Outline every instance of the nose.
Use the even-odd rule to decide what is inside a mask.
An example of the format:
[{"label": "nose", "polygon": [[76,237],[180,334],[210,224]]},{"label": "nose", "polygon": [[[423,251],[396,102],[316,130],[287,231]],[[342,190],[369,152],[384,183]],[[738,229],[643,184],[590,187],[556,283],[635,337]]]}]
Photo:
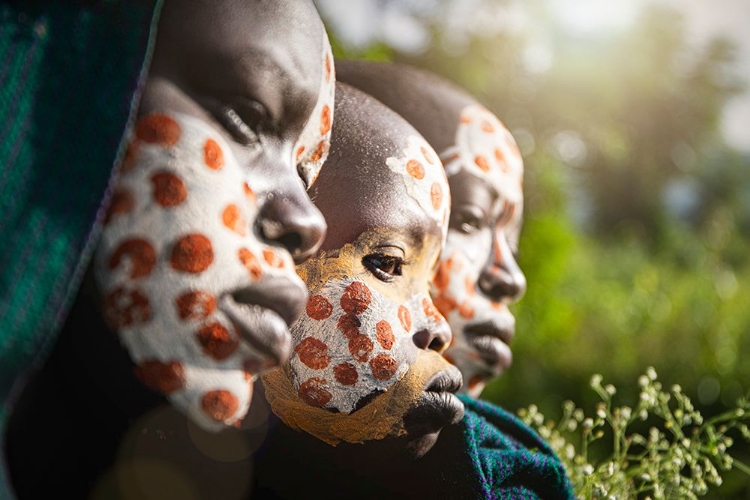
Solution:
[{"label": "nose", "polygon": [[315,253],[322,243],[327,229],[325,221],[321,213],[312,203],[304,192],[300,188],[300,193],[296,194],[283,196],[277,193],[270,193],[263,204],[259,216],[258,221],[261,237],[268,243],[280,244],[290,252],[296,264],[302,263]]},{"label": "nose", "polygon": [[526,278],[515,259],[504,235],[501,234],[495,237],[493,256],[484,267],[479,277],[478,284],[481,292],[495,302],[513,303],[522,297],[526,290]]},{"label": "nose", "polygon": [[444,320],[433,323],[429,326],[417,330],[413,335],[413,341],[419,349],[428,350],[432,350],[441,353],[448,348],[452,339],[452,332],[447,322]]}]

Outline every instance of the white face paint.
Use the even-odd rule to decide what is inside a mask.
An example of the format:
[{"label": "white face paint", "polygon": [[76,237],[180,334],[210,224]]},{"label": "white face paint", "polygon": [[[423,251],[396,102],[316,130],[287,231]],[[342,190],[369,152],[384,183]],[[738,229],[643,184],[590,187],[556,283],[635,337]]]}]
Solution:
[{"label": "white face paint", "polygon": [[[412,136],[399,156],[387,158],[386,166],[398,175],[393,182],[404,182],[410,196],[404,199],[401,206],[392,206],[383,216],[385,220],[399,220],[398,214],[407,207],[418,206],[417,210],[428,215],[419,223],[423,235],[415,241],[407,229],[385,227],[362,233],[358,239],[342,248],[323,253],[298,268],[310,291],[306,312],[292,327],[293,353],[286,368],[296,395],[308,405],[350,414],[377,395],[386,391],[403,378],[416,358],[417,348],[412,338],[415,332],[426,330],[445,320],[435,308],[428,294],[429,279],[440,248],[438,239],[446,234],[449,199],[447,180],[436,154],[423,139]],[[357,210],[352,208],[353,217],[357,217]]]},{"label": "white face paint", "polygon": [[415,355],[412,333],[422,326],[411,318],[427,321],[427,317],[421,310],[421,300],[428,300],[426,294],[417,294],[405,304],[400,304],[358,279],[330,279],[309,298],[306,314],[292,327],[294,353],[290,360],[290,372],[294,388],[301,399],[312,406],[335,410],[347,415],[376,395],[386,391],[406,374]]},{"label": "white face paint", "polygon": [[462,111],[456,135],[456,144],[441,155],[448,178],[462,171],[470,174],[493,195],[487,198],[489,206],[478,207],[483,215],[480,220],[461,222],[463,205],[471,205],[471,200],[455,200],[453,220],[459,219],[459,223],[450,225],[446,246],[430,291],[435,304],[448,321],[453,332],[453,342],[444,355],[461,370],[464,378],[463,390],[477,397],[488,379],[498,375],[510,366],[513,357],[508,345],[514,335],[515,319],[506,306],[519,297],[490,295],[479,286],[480,279],[498,275],[510,268],[526,283],[516,264],[511,250],[517,243],[521,223],[523,198],[522,187],[523,164],[518,148],[504,125],[491,113],[479,105],[470,105]]},{"label": "white face paint", "polygon": [[401,174],[407,189],[407,193],[416,200],[425,212],[443,228],[443,244],[447,233],[447,224],[450,208],[450,194],[447,188],[446,172],[441,167],[441,162],[437,159],[433,149],[422,137],[412,136],[408,138],[408,144],[401,156],[388,158],[387,164],[391,171]]},{"label": "white face paint", "polygon": [[335,83],[335,72],[330,44],[328,38],[324,33],[323,67],[321,85],[317,103],[294,148],[295,162],[298,167],[298,172],[303,181],[308,188],[312,185],[317,177],[324,162],[328,155],[330,147],[330,139],[333,120]]},{"label": "white face paint", "polygon": [[270,361],[244,339],[255,334],[287,335],[285,321],[272,310],[226,302],[233,292],[274,286],[269,279],[283,280],[288,286],[305,287],[294,271],[294,264],[287,251],[263,244],[252,231],[259,211],[248,170],[239,166],[228,144],[208,125],[190,116],[151,114],[140,119],[115,192],[95,258],[95,274],[104,298],[105,319],[117,332],[137,367],[136,373],[144,383],[166,394],[172,403],[205,428],[214,429],[235,423],[245,415],[251,398],[253,372]]}]

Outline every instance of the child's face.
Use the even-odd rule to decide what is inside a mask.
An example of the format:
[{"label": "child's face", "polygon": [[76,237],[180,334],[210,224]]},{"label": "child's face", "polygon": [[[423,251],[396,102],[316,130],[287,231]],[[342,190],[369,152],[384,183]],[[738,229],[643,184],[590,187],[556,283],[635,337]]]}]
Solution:
[{"label": "child's face", "polygon": [[477,397],[489,379],[499,375],[510,366],[512,359],[509,344],[514,335],[515,321],[507,306],[519,298],[525,292],[526,280],[515,259],[521,226],[523,202],[522,186],[523,164],[517,148],[510,134],[494,115],[480,106],[470,105],[462,111],[454,145],[441,155],[449,178],[453,203],[447,244],[433,282],[431,292],[436,305],[450,323],[455,339],[444,355],[460,369],[464,378],[464,390]]},{"label": "child's face", "polygon": [[321,245],[326,223],[304,190],[314,181],[328,153],[333,106],[334,78],[330,48],[319,19],[310,3],[281,1],[273,5],[227,0],[220,2],[166,2],[137,124],[117,184],[96,257],[96,274],[104,299],[104,313],[137,365],[136,373],[146,384],[168,395],[173,403],[209,430],[236,423],[244,416],[251,401],[252,376],[287,359],[290,347],[288,327],[303,310],[307,292],[294,270],[294,261],[302,262]]},{"label": "child's face", "polygon": [[[447,227],[448,187],[441,164],[428,144],[415,134],[405,141],[406,145],[373,167],[365,168],[357,156],[327,164],[312,194],[325,216],[330,228],[320,254],[297,268],[310,292],[305,314],[292,326],[293,354],[285,368],[289,383],[282,390],[292,392],[278,398],[277,386],[266,384],[273,409],[290,425],[297,426],[327,442],[362,442],[405,434],[404,415],[416,411],[423,435],[435,433],[444,425],[460,418],[463,405],[449,393],[460,386],[459,373],[438,355],[450,342],[450,330],[430,299],[429,288]],[[350,177],[340,178],[345,167]]]}]

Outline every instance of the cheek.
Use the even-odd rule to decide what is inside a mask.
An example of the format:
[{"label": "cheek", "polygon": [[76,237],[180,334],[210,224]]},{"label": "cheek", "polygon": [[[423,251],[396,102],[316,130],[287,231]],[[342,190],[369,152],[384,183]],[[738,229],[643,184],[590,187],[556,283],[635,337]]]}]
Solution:
[{"label": "cheek", "polygon": [[258,213],[255,195],[226,144],[213,136],[210,128],[191,119],[150,114],[139,122],[107,215],[95,259],[95,274],[104,296],[104,312],[109,325],[117,331],[138,368],[137,375],[149,386],[173,397],[177,405],[201,421],[230,423],[243,415],[249,401],[250,384],[244,370],[245,361],[261,356],[240,340],[232,322],[217,306],[222,294],[262,279],[267,273],[282,273],[297,281],[290,258],[263,245],[254,237],[250,229]]},{"label": "cheek", "polygon": [[309,298],[304,316],[292,327],[294,349],[289,364],[293,385],[300,399],[313,406],[350,413],[366,401],[372,394],[386,391],[407,372],[412,354],[408,348],[411,341],[412,315],[408,307],[387,299],[362,281],[348,280],[328,283]]}]

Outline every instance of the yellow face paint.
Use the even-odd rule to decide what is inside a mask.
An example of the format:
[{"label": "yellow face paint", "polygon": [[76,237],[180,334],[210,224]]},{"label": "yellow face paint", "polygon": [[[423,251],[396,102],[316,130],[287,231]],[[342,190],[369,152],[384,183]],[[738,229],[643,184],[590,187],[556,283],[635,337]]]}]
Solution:
[{"label": "yellow face paint", "polygon": [[286,425],[294,429],[302,430],[325,442],[334,446],[341,442],[356,443],[401,436],[407,433],[403,423],[403,416],[418,403],[425,393],[424,389],[429,380],[436,374],[442,371],[456,369],[435,351],[420,351],[405,377],[399,381],[387,392],[376,397],[366,406],[352,414],[335,413],[311,406],[298,397],[285,370],[277,370],[262,377],[268,400],[274,413],[280,416]]}]

